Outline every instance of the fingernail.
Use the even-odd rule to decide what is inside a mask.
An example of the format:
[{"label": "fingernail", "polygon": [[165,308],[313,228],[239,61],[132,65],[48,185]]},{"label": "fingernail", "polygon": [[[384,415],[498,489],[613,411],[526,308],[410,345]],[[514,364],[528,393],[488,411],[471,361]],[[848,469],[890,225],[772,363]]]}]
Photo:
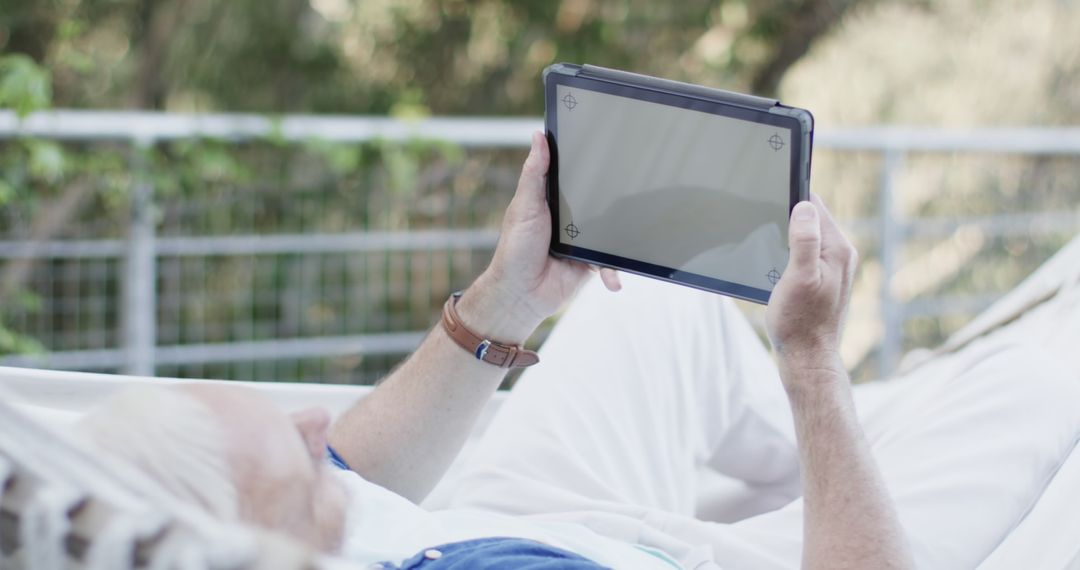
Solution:
[{"label": "fingernail", "polygon": [[530,153],[534,153],[537,152],[539,145],[539,140],[540,136],[541,136],[539,132],[534,132],[531,139],[531,144]]},{"label": "fingernail", "polygon": [[798,220],[813,220],[816,216],[816,209],[812,203],[804,201],[805,202],[800,202],[794,207],[793,217]]}]

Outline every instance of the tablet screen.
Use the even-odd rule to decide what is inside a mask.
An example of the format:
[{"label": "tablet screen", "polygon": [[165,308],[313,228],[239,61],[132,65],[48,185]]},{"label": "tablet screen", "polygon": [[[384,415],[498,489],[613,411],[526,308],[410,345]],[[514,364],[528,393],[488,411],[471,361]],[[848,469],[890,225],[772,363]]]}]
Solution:
[{"label": "tablet screen", "polygon": [[788,261],[787,228],[792,186],[791,129],[560,84],[556,85],[559,206],[557,235],[560,243],[770,291]]}]

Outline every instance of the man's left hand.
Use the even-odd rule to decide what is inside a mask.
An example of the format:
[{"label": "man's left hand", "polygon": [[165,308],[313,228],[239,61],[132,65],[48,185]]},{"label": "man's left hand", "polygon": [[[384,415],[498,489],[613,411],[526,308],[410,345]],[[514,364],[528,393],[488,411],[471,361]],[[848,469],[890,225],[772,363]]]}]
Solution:
[{"label": "man's left hand", "polygon": [[[546,196],[545,178],[550,162],[550,154],[546,139],[541,133],[535,132],[532,137],[530,152],[524,164],[515,194],[504,216],[500,237],[492,262],[478,280],[474,288],[482,288],[486,294],[496,296],[504,306],[518,313],[514,320],[520,321],[521,329],[528,329],[526,336],[541,322],[552,314],[573,295],[593,269],[590,265],[576,261],[552,257],[549,253],[551,234],[551,218]],[[599,270],[603,282],[609,290],[616,291],[621,287],[615,270],[604,268]],[[506,336],[520,336],[519,331],[508,332]]]}]

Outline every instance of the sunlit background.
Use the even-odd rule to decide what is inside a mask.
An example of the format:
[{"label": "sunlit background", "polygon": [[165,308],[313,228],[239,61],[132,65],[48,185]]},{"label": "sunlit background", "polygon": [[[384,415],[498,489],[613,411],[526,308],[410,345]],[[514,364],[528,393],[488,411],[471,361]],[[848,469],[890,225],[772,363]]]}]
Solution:
[{"label": "sunlit background", "polygon": [[[553,61],[586,62],[769,96],[812,110],[818,122],[812,185],[843,223],[863,254],[842,354],[860,381],[889,374],[908,350],[936,345],[1027,275],[1080,229],[1080,90],[1080,3],[1056,0],[769,0],[599,1],[271,0],[0,0],[0,186],[0,364],[188,377],[364,383],[379,379],[418,342],[449,292],[466,286],[486,264],[532,128],[539,128],[543,105],[539,72]],[[760,307],[743,305],[751,319],[760,323]],[[549,322],[532,341],[542,344]]]}]

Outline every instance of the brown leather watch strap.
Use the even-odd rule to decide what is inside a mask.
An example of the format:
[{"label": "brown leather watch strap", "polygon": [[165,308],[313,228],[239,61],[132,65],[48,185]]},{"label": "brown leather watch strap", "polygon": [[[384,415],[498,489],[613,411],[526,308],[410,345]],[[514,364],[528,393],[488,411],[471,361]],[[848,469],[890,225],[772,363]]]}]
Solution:
[{"label": "brown leather watch strap", "polygon": [[536,352],[526,349],[519,345],[508,345],[482,337],[465,326],[458,315],[455,306],[462,292],[456,292],[450,296],[444,305],[441,324],[451,338],[461,347],[474,355],[477,359],[504,368],[518,368],[530,366],[539,362],[539,357]]}]

